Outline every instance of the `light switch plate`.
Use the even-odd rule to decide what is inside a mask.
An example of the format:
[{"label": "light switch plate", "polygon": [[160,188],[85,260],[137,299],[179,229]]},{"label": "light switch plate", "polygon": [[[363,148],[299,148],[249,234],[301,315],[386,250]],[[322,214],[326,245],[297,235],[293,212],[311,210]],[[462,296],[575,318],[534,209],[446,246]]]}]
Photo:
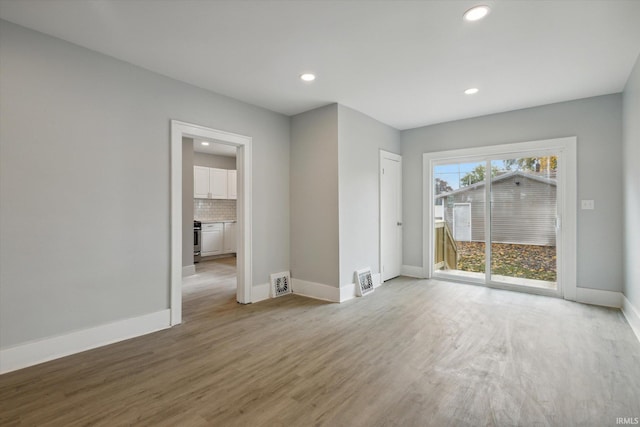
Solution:
[{"label": "light switch plate", "polygon": [[581,200],[581,209],[584,210],[594,210],[595,208],[595,204],[594,200]]}]

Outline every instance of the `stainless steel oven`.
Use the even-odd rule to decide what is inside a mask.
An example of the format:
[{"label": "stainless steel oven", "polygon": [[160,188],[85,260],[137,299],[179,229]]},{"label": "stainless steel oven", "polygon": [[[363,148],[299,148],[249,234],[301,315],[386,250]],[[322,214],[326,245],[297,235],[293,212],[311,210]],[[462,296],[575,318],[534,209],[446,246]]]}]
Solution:
[{"label": "stainless steel oven", "polygon": [[201,256],[201,234],[202,226],[200,221],[194,221],[194,263],[200,262]]}]

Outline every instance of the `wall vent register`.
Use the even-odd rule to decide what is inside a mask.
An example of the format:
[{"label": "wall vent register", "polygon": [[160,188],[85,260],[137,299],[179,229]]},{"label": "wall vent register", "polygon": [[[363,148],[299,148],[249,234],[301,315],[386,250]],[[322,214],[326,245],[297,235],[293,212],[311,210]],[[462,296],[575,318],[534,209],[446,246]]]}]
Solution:
[{"label": "wall vent register", "polygon": [[274,298],[282,296],[288,294],[292,293],[291,283],[289,271],[286,272],[276,273],[271,275],[271,297]]}]

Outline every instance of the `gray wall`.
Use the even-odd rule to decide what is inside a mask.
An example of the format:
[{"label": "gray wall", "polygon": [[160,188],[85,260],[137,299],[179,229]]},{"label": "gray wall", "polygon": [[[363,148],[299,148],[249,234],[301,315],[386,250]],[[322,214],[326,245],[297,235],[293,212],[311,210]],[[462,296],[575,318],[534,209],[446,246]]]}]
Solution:
[{"label": "gray wall", "polygon": [[194,264],[193,253],[193,229],[194,207],[193,203],[194,181],[193,167],[194,161],[193,139],[189,138],[183,138],[182,151],[182,228],[183,232],[182,253],[183,251],[182,262],[183,267],[189,266]]},{"label": "gray wall", "polygon": [[380,149],[400,154],[400,132],[361,113],[346,107],[338,105],[338,116],[339,212],[340,240],[340,285],[354,283],[354,271],[370,265],[373,273],[380,273],[379,262],[380,245],[379,234],[379,157]]},{"label": "gray wall", "polygon": [[436,151],[547,139],[568,136],[577,136],[578,178],[578,199],[594,199],[597,207],[592,211],[578,211],[577,286],[621,292],[623,283],[622,172],[622,94],[609,95],[555,104],[451,122],[404,131],[401,135],[404,170],[403,174],[404,214],[404,265],[423,266],[422,241],[422,153]]},{"label": "gray wall", "polygon": [[204,153],[197,152],[193,152],[193,162],[192,166],[201,166],[205,167],[232,170],[236,169],[236,157],[221,156]]},{"label": "gray wall", "polygon": [[380,149],[400,153],[400,132],[352,109],[337,104],[333,104],[294,116],[291,120],[291,268],[293,277],[336,287],[353,283],[354,270],[370,266],[373,273],[379,273],[379,183],[378,170]]},{"label": "gray wall", "polygon": [[[338,161],[338,104],[333,104],[291,117],[291,166],[290,189],[291,211],[291,273],[294,278],[339,287]],[[274,248],[279,246],[280,238],[273,241]]]},{"label": "gray wall", "polygon": [[0,154],[0,348],[162,310],[169,307],[170,223],[170,119],[176,119],[253,137],[253,283],[266,283],[270,273],[289,269],[289,118],[155,74],[135,66],[1,20],[0,25]]},{"label": "gray wall", "polygon": [[624,93],[624,142],[623,146],[624,168],[625,224],[625,279],[624,294],[637,310],[640,310],[640,179],[640,168],[638,164],[640,157],[640,57],[639,57],[626,85]]}]

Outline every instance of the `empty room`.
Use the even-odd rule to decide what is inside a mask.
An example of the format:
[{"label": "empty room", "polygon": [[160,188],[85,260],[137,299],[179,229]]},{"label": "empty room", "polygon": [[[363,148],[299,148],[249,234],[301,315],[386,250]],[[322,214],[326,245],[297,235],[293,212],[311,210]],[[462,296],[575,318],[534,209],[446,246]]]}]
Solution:
[{"label": "empty room", "polygon": [[640,0],[537,1],[163,0],[0,0],[0,426],[607,426],[640,425],[640,117]]}]

